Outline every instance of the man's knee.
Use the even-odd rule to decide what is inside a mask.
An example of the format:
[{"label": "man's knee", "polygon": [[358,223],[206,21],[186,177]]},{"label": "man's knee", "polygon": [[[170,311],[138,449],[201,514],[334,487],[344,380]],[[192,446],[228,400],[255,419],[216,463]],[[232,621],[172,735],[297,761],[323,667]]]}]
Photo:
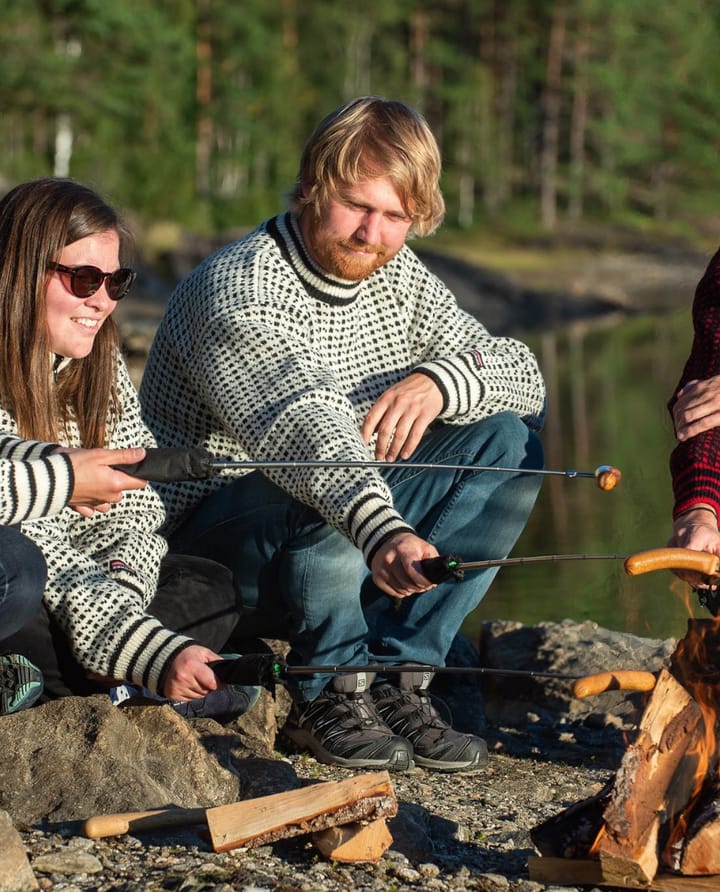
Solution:
[{"label": "man's knee", "polygon": [[542,444],[538,436],[515,413],[503,412],[477,422],[470,426],[477,439],[478,456],[491,453],[495,456],[494,464],[520,468],[542,468],[544,463],[544,454]]}]

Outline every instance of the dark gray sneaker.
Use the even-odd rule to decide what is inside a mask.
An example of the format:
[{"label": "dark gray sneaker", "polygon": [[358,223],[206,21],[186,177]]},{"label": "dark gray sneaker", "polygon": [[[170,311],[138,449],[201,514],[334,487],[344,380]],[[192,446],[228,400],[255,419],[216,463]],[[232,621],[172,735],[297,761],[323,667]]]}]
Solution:
[{"label": "dark gray sneaker", "polygon": [[370,768],[403,771],[413,767],[413,749],[408,741],[395,735],[378,716],[370,696],[365,692],[348,693],[325,689],[314,701],[293,704],[283,732],[293,743],[311,752],[320,762],[352,768]]},{"label": "dark gray sneaker", "polygon": [[389,682],[382,682],[372,687],[371,692],[376,710],[392,731],[411,742],[416,764],[423,767],[445,772],[472,771],[486,767],[488,762],[487,743],[481,738],[471,734],[457,732],[442,719],[426,690],[402,689]]}]

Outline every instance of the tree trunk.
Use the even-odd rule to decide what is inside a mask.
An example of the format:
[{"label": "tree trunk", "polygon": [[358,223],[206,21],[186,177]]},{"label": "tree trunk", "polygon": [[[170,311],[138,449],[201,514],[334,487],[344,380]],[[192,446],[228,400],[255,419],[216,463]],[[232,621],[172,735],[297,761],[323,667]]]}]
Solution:
[{"label": "tree trunk", "polygon": [[212,50],[209,25],[207,18],[209,0],[196,0],[196,39],[195,43],[196,61],[196,99],[197,107],[196,130],[196,159],[195,192],[198,197],[207,198],[210,193],[210,171],[212,150],[213,128],[211,112],[212,90]]},{"label": "tree trunk", "polygon": [[557,179],[560,123],[562,66],[565,40],[567,12],[566,0],[557,0],[554,4],[547,59],[546,76],[542,105],[544,114],[542,133],[542,146],[540,162],[540,198],[541,224],[547,231],[555,228],[557,217]]},{"label": "tree trunk", "polygon": [[589,25],[587,19],[583,18],[579,22],[573,48],[574,75],[573,88],[573,99],[570,126],[570,161],[568,217],[575,222],[581,219],[583,214],[585,155],[585,149],[588,112],[588,87],[587,64],[590,52]]}]

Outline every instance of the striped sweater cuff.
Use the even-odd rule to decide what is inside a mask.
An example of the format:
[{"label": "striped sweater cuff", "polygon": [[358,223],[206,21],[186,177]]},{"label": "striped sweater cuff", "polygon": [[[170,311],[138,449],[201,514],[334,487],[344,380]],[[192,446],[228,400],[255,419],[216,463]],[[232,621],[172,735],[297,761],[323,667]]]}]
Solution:
[{"label": "striped sweater cuff", "polygon": [[443,406],[441,417],[450,418],[467,414],[473,407],[479,405],[483,400],[485,388],[477,376],[477,370],[473,369],[468,357],[462,356],[435,360],[416,367],[413,371],[429,376],[437,385],[443,397]]},{"label": "striped sweater cuff", "polygon": [[6,502],[12,505],[12,516],[8,516],[5,520],[9,524],[51,516],[57,514],[67,506],[70,500],[74,485],[74,474],[69,455],[62,453],[57,453],[41,459],[14,462],[14,467],[9,483],[9,490],[6,494]]},{"label": "striped sweater cuff", "polygon": [[179,652],[196,642],[186,636],[180,635],[166,628],[155,617],[145,616],[127,628],[118,646],[111,668],[112,677],[125,679],[144,686],[156,693],[162,693],[161,688],[171,664]]},{"label": "striped sweater cuff", "polygon": [[415,532],[395,509],[387,504],[387,500],[378,495],[369,495],[355,505],[349,518],[349,526],[351,538],[362,551],[367,565],[369,566],[376,551],[383,543],[393,536],[401,532]]}]

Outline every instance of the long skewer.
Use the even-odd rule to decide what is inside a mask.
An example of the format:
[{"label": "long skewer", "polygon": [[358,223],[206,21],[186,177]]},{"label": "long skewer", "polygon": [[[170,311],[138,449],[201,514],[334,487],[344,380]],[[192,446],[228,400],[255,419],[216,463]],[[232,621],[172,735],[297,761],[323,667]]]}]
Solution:
[{"label": "long skewer", "polygon": [[203,448],[160,447],[147,449],[145,459],[134,464],[118,465],[113,467],[132,476],[155,482],[174,482],[211,477],[224,470],[250,471],[255,470],[322,468],[372,468],[385,471],[396,468],[442,471],[482,471],[506,473],[563,476],[569,478],[594,478],[600,488],[606,491],[613,489],[620,481],[622,474],[618,469],[610,465],[600,465],[593,471],[540,469],[456,464],[437,462],[414,462],[410,461],[390,462],[371,460],[295,460],[241,461],[219,458]]}]

